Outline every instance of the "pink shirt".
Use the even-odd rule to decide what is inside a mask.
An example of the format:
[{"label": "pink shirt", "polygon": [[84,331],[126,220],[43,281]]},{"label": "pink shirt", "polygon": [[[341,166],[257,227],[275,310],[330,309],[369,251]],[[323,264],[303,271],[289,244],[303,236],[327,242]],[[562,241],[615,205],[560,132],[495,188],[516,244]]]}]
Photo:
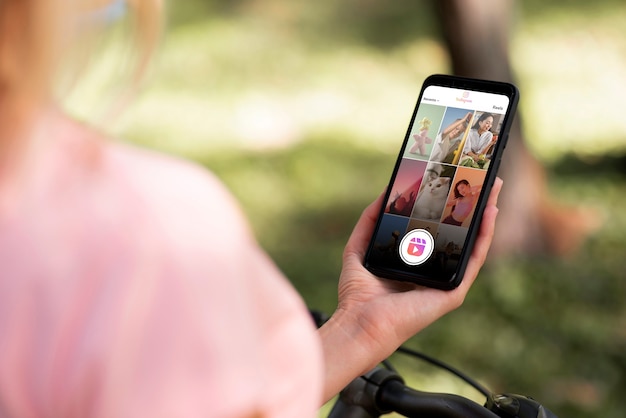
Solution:
[{"label": "pink shirt", "polygon": [[4,418],[77,417],[83,418],[166,417],[246,417],[250,416],[313,417],[321,399],[321,352],[314,328],[298,295],[257,245],[233,199],[213,176],[190,164],[131,147],[100,142],[97,135],[56,115],[45,122],[26,161],[30,164],[23,177],[16,176],[19,187],[0,189],[0,354],[0,416]]},{"label": "pink shirt", "polygon": [[474,208],[475,199],[471,196],[457,199],[453,210],[452,215],[455,219],[460,221],[465,220]]}]

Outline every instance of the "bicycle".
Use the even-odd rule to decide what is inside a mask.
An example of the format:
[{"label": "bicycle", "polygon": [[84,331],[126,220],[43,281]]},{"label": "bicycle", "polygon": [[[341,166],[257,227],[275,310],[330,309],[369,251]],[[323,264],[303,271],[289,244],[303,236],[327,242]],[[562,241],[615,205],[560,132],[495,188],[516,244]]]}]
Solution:
[{"label": "bicycle", "polygon": [[[407,386],[401,376],[387,360],[371,371],[355,379],[341,391],[327,418],[375,418],[394,412],[409,418],[558,418],[555,414],[535,400],[523,395],[507,393],[494,393],[473,379],[457,369],[435,358],[405,347],[401,347],[396,351],[418,358],[450,372],[473,387],[487,398],[483,405],[464,397],[454,394],[426,392],[417,390]],[[310,311],[317,325],[321,326],[329,317],[319,311]]]}]

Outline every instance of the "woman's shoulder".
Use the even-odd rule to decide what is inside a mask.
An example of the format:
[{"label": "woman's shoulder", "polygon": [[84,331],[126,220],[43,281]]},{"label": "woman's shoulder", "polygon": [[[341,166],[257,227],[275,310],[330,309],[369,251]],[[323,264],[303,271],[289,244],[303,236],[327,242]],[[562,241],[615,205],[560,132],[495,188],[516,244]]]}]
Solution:
[{"label": "woman's shoulder", "polygon": [[135,181],[141,182],[142,187],[158,184],[158,190],[164,192],[178,194],[182,196],[187,195],[191,192],[218,193],[224,197],[230,195],[217,177],[207,168],[193,161],[152,149],[145,148],[121,141],[111,141],[107,146],[106,157],[111,169],[122,170]]},{"label": "woman's shoulder", "polygon": [[118,193],[111,198],[125,199],[134,194],[141,198],[160,202],[169,200],[181,204],[220,206],[231,209],[238,206],[234,198],[218,178],[207,168],[193,161],[118,139],[71,118],[53,112],[51,125],[54,129],[56,141],[51,153],[56,166],[61,167],[63,181],[70,182],[77,179],[83,179],[81,184],[96,191],[100,188],[107,193]]},{"label": "woman's shoulder", "polygon": [[197,229],[210,228],[215,233],[227,227],[229,234],[247,235],[251,234],[247,221],[238,202],[218,177],[207,168],[195,162],[160,152],[139,147],[129,144],[116,142],[111,144],[108,154],[109,163],[108,168],[113,176],[118,182],[125,183],[162,222],[182,224],[193,224]]}]

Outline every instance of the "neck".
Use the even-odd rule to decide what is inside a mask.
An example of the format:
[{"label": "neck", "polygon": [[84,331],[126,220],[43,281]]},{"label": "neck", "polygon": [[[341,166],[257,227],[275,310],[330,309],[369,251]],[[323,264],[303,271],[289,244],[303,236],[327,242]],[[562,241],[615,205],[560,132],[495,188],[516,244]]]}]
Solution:
[{"label": "neck", "polygon": [[0,160],[6,160],[8,156],[14,157],[16,152],[20,152],[26,145],[35,125],[40,108],[35,104],[36,102],[27,97],[20,96],[16,97],[0,97]]},{"label": "neck", "polygon": [[35,105],[35,101],[22,97],[14,98],[6,97],[0,97],[0,203],[5,203],[20,190],[28,166],[27,162],[35,141],[40,120],[44,112],[42,105]]}]

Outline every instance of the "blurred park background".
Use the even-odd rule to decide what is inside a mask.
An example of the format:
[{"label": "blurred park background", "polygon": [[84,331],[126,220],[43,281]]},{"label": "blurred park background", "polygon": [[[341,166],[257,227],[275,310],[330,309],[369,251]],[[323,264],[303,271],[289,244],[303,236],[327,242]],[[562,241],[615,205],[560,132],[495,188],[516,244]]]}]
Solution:
[{"label": "blurred park background", "polygon": [[[134,143],[195,160],[218,174],[241,202],[260,241],[303,296],[309,306],[330,313],[334,308],[343,246],[362,209],[386,186],[423,79],[431,73],[451,73],[451,61],[432,2],[423,0],[316,2],[301,0],[188,0],[169,3],[168,31],[141,93],[114,125],[105,126],[112,133]],[[409,345],[451,363],[495,390],[528,394],[544,403],[561,417],[624,417],[626,401],[626,173],[626,2],[614,0],[552,2],[527,0],[514,3],[510,47],[511,68],[521,92],[520,115],[527,147],[546,170],[546,185],[551,196],[565,206],[591,208],[599,226],[577,250],[558,255],[550,251],[522,252],[491,258],[463,306],[411,340]],[[115,87],[114,66],[122,46],[114,41],[107,43],[89,74],[67,102],[78,116],[98,121],[100,96]],[[414,386],[426,390],[455,392],[483,401],[478,394],[445,373],[401,357],[396,363]]]}]

